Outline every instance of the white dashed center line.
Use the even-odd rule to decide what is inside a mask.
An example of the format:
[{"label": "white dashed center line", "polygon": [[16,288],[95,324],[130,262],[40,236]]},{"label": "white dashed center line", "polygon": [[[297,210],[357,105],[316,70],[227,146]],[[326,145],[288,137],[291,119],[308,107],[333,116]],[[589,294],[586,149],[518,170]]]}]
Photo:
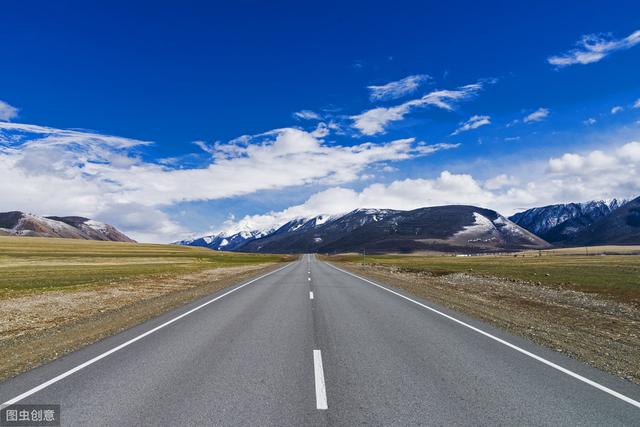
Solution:
[{"label": "white dashed center line", "polygon": [[320,350],[313,350],[314,362],[315,381],[316,399],[317,409],[322,410],[328,409],[326,393],[324,377],[322,359]]}]

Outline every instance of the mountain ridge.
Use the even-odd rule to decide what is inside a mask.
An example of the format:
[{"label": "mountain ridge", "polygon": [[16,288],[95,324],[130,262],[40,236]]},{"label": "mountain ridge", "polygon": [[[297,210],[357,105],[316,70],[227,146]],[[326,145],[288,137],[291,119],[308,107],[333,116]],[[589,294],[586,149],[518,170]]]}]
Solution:
[{"label": "mountain ridge", "polygon": [[614,211],[625,204],[628,200],[615,198],[607,200],[597,200],[575,203],[557,204],[531,208],[508,217],[510,220],[552,244],[562,244],[569,241],[583,230],[599,220],[609,215]]},{"label": "mountain ridge", "polygon": [[606,216],[596,221],[573,237],[568,243],[574,246],[599,245],[605,244],[636,245],[640,245],[640,196],[626,203]]},{"label": "mountain ridge", "polygon": [[95,240],[125,242],[136,242],[111,225],[80,216],[41,216],[20,211],[10,211],[8,212],[0,212],[0,235],[65,238],[89,240]]},{"label": "mountain ridge", "polygon": [[386,209],[357,209],[345,214],[333,215],[324,214],[293,219],[273,229],[246,235],[222,233],[175,243],[208,247],[212,249],[251,252],[292,253],[317,252],[341,252],[366,250],[370,252],[410,252],[426,250],[469,253],[506,251],[525,249],[539,249],[549,247],[548,243],[526,230],[518,226],[493,210],[467,205],[448,205],[445,206],[421,208],[409,211]]}]

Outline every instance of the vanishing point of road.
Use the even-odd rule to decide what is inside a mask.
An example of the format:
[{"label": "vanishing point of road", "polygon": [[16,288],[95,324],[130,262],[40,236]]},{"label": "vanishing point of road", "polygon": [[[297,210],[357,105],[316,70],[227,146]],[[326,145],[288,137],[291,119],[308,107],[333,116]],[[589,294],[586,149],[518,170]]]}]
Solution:
[{"label": "vanishing point of road", "polygon": [[278,270],[194,302],[0,384],[0,402],[61,404],[62,425],[156,426],[201,425],[438,425],[640,425],[640,387],[473,319],[352,274],[307,255]]}]

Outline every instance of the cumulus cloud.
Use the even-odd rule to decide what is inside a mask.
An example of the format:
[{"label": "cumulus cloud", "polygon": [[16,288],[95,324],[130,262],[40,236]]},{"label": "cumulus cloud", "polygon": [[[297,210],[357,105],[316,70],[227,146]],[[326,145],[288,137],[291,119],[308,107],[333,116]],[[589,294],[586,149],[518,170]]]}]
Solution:
[{"label": "cumulus cloud", "polygon": [[475,115],[471,117],[471,118],[464,122],[461,122],[460,125],[451,135],[456,135],[463,132],[481,127],[482,126],[491,124],[490,116],[484,115]]},{"label": "cumulus cloud", "polygon": [[444,170],[437,177],[429,179],[406,179],[394,181],[388,184],[372,184],[359,191],[342,187],[335,187],[316,193],[303,203],[283,210],[260,215],[247,216],[233,224],[258,223],[267,228],[279,226],[292,219],[323,214],[336,215],[360,208],[384,208],[408,210],[423,207],[451,204],[466,204],[495,209],[502,214],[511,215],[521,208],[553,204],[616,197],[636,197],[640,192],[640,182],[637,178],[640,171],[640,142],[630,142],[606,151],[596,150],[584,153],[568,153],[556,158],[552,158],[540,168],[537,162],[522,166],[523,170],[534,172],[530,178],[501,174],[482,182],[470,174],[457,174]]},{"label": "cumulus cloud", "polygon": [[591,117],[592,118],[588,118],[582,122],[584,123],[584,124],[588,126],[594,125],[597,121],[595,118]]},{"label": "cumulus cloud", "polygon": [[387,83],[383,85],[374,85],[366,87],[370,90],[370,97],[371,101],[378,101],[392,99],[396,99],[414,92],[424,82],[430,79],[430,76],[423,74],[415,75],[408,76],[400,80]]},{"label": "cumulus cloud", "polygon": [[523,118],[523,122],[526,123],[536,122],[541,121],[545,119],[549,116],[550,112],[551,111],[547,108],[539,108],[539,109],[529,114]]},{"label": "cumulus cloud", "polygon": [[[426,206],[432,206],[453,203],[466,203],[478,205],[486,205],[491,198],[491,193],[483,188],[471,175],[463,174],[453,174],[444,170],[436,179],[408,179],[396,181],[389,184],[371,184],[361,191],[340,187],[331,188],[315,194],[302,204],[290,207],[284,210],[260,215],[245,216],[237,224],[250,223],[258,223],[267,228],[277,227],[294,218],[308,217],[320,214],[337,215],[359,208],[387,208],[408,210]],[[234,224],[233,228],[239,225]]]},{"label": "cumulus cloud", "polygon": [[547,59],[548,63],[560,67],[564,67],[577,64],[588,64],[598,62],[613,52],[628,49],[640,43],[640,30],[638,30],[621,39],[615,39],[609,34],[594,34],[584,35],[576,44],[576,48],[560,55],[552,56]]},{"label": "cumulus cloud", "polygon": [[383,133],[391,122],[402,120],[406,114],[416,108],[428,106],[434,106],[446,110],[452,110],[456,102],[471,98],[479,92],[482,88],[481,82],[464,86],[454,90],[436,90],[429,93],[420,98],[411,100],[401,104],[391,107],[380,107],[372,109],[351,117],[353,121],[353,127],[357,129],[364,135],[373,135]]},{"label": "cumulus cloud", "polygon": [[293,113],[294,118],[302,120],[320,120],[321,116],[317,113],[313,111],[309,110],[302,110],[297,112]]},{"label": "cumulus cloud", "polygon": [[510,186],[519,184],[519,179],[513,176],[505,174],[501,174],[489,179],[484,182],[484,188],[491,190],[496,190]]},{"label": "cumulus cloud", "polygon": [[638,109],[640,109],[640,97],[639,99],[635,101],[633,108]]},{"label": "cumulus cloud", "polygon": [[261,135],[242,137],[227,143],[195,143],[211,155],[211,163],[202,168],[172,169],[164,165],[143,160],[135,151],[150,142],[75,130],[65,130],[33,125],[0,122],[0,210],[28,210],[33,212],[60,215],[77,214],[101,219],[120,227],[138,240],[149,239],[149,231],[132,220],[125,220],[117,212],[127,210],[130,218],[146,218],[154,223],[156,240],[170,241],[180,229],[162,213],[162,208],[183,201],[214,200],[249,194],[262,190],[275,190],[312,183],[336,185],[358,180],[371,165],[425,156],[439,150],[455,148],[455,144],[430,145],[410,138],[375,144],[369,142],[350,146],[326,145],[318,135],[292,128],[278,129]]},{"label": "cumulus cloud", "polygon": [[615,114],[614,115],[623,111],[625,109],[621,106],[615,106],[610,110],[611,114]]}]

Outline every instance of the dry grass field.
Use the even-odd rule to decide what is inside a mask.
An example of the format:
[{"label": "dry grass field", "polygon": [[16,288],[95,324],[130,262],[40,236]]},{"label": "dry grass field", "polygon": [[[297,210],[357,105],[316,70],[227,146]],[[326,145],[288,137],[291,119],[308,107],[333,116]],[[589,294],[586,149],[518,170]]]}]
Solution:
[{"label": "dry grass field", "polygon": [[[557,249],[542,251],[531,251],[514,254],[469,256],[417,255],[382,255],[366,256],[365,260],[367,264],[390,267],[409,272],[420,272],[435,275],[445,275],[453,273],[465,273],[484,276],[525,281],[537,284],[562,287],[611,296],[640,304],[640,246],[602,246],[601,247]],[[351,254],[327,258],[338,262],[363,263],[362,255]]]},{"label": "dry grass field", "polygon": [[284,256],[217,252],[208,249],[173,245],[144,244],[30,237],[11,237],[1,236],[0,241],[0,297],[18,292],[41,292],[50,290],[73,289],[84,286],[110,285],[138,277],[185,273],[223,267],[255,265],[286,260]]}]

